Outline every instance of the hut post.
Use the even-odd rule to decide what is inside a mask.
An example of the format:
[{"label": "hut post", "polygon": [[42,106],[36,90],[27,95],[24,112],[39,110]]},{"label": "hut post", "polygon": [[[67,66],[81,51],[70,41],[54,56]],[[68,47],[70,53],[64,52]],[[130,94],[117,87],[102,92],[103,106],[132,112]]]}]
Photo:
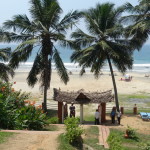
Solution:
[{"label": "hut post", "polygon": [[80,104],[80,122],[82,125],[83,121],[83,104]]},{"label": "hut post", "polygon": [[106,103],[101,103],[102,108],[101,115],[101,121],[102,123],[106,121]]},{"label": "hut post", "polygon": [[58,101],[58,115],[59,123],[62,123],[62,107],[63,103]]},{"label": "hut post", "polygon": [[62,101],[62,123],[64,123],[64,105]]}]

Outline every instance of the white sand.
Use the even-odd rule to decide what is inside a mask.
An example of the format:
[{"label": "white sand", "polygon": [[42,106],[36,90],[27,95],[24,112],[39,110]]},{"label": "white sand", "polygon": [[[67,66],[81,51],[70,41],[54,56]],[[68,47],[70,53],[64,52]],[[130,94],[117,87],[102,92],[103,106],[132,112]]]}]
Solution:
[{"label": "white sand", "polygon": [[[87,91],[103,91],[112,89],[113,91],[113,86],[111,77],[108,72],[104,73],[104,75],[101,75],[99,79],[95,79],[92,73],[87,73],[81,77],[78,72],[73,72],[73,75],[70,75],[70,80],[68,84],[66,85],[61,82],[56,72],[53,72],[52,75],[51,86],[49,91],[48,89],[48,96],[50,99],[53,95],[53,88],[61,88],[61,90],[67,90],[71,91],[72,90],[76,91],[81,89],[85,89]],[[118,92],[119,94],[144,93],[150,93],[150,78],[144,77],[144,74],[130,72],[129,74],[133,77],[132,82],[120,81],[120,78],[124,78],[122,74],[118,73],[117,72],[117,76],[115,76]],[[16,81],[16,85],[15,83],[13,86],[15,89],[16,90],[22,89],[22,91],[31,92],[33,96],[38,97],[40,97],[42,93],[39,89],[39,83],[36,84],[34,88],[29,87],[27,84],[26,80],[28,73],[26,72],[16,72],[15,78],[10,81],[12,82]]]}]

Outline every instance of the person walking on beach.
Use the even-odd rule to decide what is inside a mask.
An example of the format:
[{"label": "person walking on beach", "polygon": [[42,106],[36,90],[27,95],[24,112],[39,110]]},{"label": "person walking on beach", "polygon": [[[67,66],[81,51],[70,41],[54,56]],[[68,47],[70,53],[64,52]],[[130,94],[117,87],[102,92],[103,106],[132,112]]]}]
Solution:
[{"label": "person walking on beach", "polygon": [[95,116],[95,125],[99,125],[99,118],[100,114],[98,110],[99,109],[96,109]]},{"label": "person walking on beach", "polygon": [[115,124],[115,117],[116,113],[114,109],[112,109],[110,116],[111,114],[111,118],[112,124]]},{"label": "person walking on beach", "polygon": [[69,109],[70,109],[70,117],[75,117],[75,107],[73,101],[72,103]]},{"label": "person walking on beach", "polygon": [[118,124],[120,125],[121,116],[121,112],[119,112],[121,111],[117,112],[117,116]]}]

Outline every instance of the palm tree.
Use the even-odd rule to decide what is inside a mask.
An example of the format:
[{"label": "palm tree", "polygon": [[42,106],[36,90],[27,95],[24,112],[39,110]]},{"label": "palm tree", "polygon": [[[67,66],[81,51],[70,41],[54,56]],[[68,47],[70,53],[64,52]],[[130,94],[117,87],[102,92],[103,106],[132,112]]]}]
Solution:
[{"label": "palm tree", "polygon": [[0,62],[1,60],[0,65],[0,79],[6,82],[10,81],[9,80],[9,76],[13,77],[14,73],[13,69],[12,69],[7,65],[2,62],[7,62],[9,59],[11,53],[11,49],[9,48],[2,48],[4,49],[0,49]]},{"label": "palm tree", "polygon": [[126,70],[132,68],[133,59],[132,58],[132,49],[129,44],[130,42],[123,38],[123,27],[118,23],[118,19],[119,19],[123,9],[122,7],[115,9],[114,8],[114,4],[109,3],[105,3],[103,4],[97,4],[95,8],[91,8],[86,11],[83,12],[83,15],[88,33],[83,32],[81,29],[77,29],[77,31],[72,33],[72,38],[74,38],[74,43],[78,49],[72,54],[71,59],[72,61],[77,62],[78,62],[80,66],[82,66],[81,72],[81,76],[85,71],[86,66],[87,67],[91,67],[91,72],[94,72],[95,77],[99,77],[102,67],[106,64],[106,60],[108,62],[111,73],[114,90],[115,100],[117,111],[119,111],[119,104],[116,84],[113,69],[112,63],[120,72],[125,73]]},{"label": "palm tree", "polygon": [[[47,101],[47,92],[48,88],[50,88],[52,61],[54,61],[58,73],[62,81],[66,84],[69,80],[68,76],[67,71],[59,54],[58,50],[53,43],[65,40],[65,34],[67,29],[73,26],[76,22],[80,15],[77,11],[71,11],[60,20],[60,17],[62,10],[57,0],[30,0],[31,6],[29,10],[31,15],[32,21],[25,15],[15,15],[12,20],[7,20],[4,24],[4,31],[2,28],[0,34],[2,39],[6,42],[20,42],[19,46],[13,51],[10,62],[10,66],[14,69],[18,67],[20,62],[26,62],[34,49],[37,45],[39,50],[37,54],[32,67],[27,78],[27,83],[28,81],[29,86],[33,87],[40,80],[41,85],[44,89],[44,111],[48,110],[46,105]],[[8,30],[14,32],[5,32]],[[40,73],[40,78],[37,77]]]},{"label": "palm tree", "polygon": [[148,0],[139,0],[139,4],[135,6],[129,3],[127,3],[124,5],[124,9],[128,12],[131,13],[130,15],[122,17],[121,21],[124,23],[127,23],[128,25],[126,29],[126,36],[131,38],[132,40],[132,44],[134,44],[135,48],[139,49],[140,48],[141,48],[144,43],[148,40],[150,33],[150,1]]}]

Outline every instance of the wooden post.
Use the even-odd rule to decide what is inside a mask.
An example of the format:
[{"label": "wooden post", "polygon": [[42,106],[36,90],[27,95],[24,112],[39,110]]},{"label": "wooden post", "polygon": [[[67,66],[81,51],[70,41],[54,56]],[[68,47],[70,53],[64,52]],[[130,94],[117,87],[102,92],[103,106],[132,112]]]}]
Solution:
[{"label": "wooden post", "polygon": [[133,114],[135,114],[136,116],[137,112],[137,108],[136,105],[133,109]]},{"label": "wooden post", "polygon": [[83,104],[80,104],[80,122],[82,125],[83,121]]},{"label": "wooden post", "polygon": [[101,109],[102,107],[101,114],[101,123],[105,122],[106,120],[106,103],[101,103]]},{"label": "wooden post", "polygon": [[59,123],[62,123],[62,107],[63,103],[62,102],[58,102],[58,115]]},{"label": "wooden post", "polygon": [[64,123],[64,105],[62,101],[62,123]]},{"label": "wooden post", "polygon": [[124,107],[122,107],[120,108],[121,114],[124,114]]}]

